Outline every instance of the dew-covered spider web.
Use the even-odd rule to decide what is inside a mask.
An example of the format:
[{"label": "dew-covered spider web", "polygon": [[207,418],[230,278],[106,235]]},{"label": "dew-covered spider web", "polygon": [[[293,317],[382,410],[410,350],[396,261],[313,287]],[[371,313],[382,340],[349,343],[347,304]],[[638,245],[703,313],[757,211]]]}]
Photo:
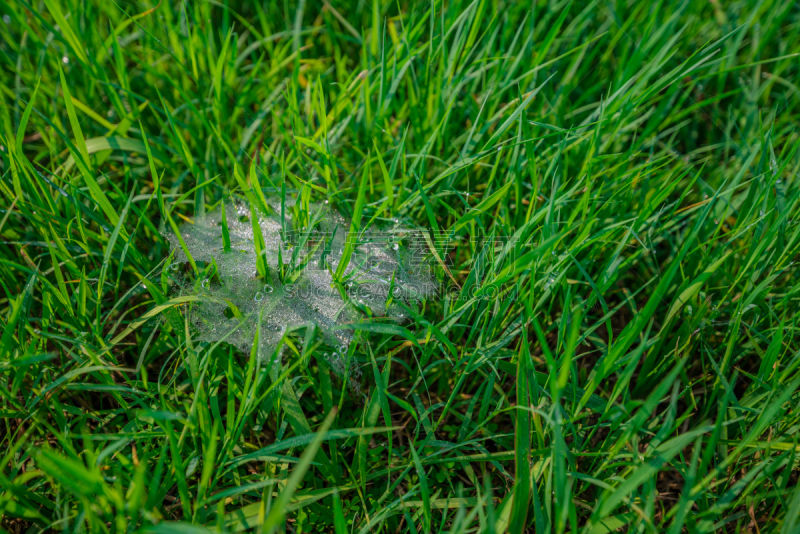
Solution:
[{"label": "dew-covered spider web", "polygon": [[[196,298],[185,311],[199,341],[225,341],[248,354],[255,347],[263,361],[271,360],[285,333],[312,324],[328,347],[328,359],[335,371],[352,340],[353,331],[345,326],[369,316],[390,324],[405,321],[406,307],[437,293],[438,284],[433,273],[430,251],[421,230],[401,224],[398,220],[383,220],[356,234],[350,232],[351,221],[326,205],[301,207],[294,203],[286,204],[282,214],[280,201],[269,201],[264,213],[238,201],[229,201],[223,206],[231,250],[225,251],[222,208],[179,226],[183,246],[174,232],[165,232],[172,248],[163,274],[172,282],[172,293]],[[354,240],[349,262],[336,283],[334,276],[347,249],[348,240]],[[183,248],[184,244],[197,266],[199,275],[195,275]],[[259,273],[258,257],[266,262]]]}]

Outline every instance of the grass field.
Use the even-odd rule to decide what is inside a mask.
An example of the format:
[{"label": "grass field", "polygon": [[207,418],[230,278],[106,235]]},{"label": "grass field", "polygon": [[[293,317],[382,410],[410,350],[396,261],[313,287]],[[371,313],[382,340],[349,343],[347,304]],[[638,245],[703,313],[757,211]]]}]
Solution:
[{"label": "grass field", "polygon": [[[14,0],[0,4],[0,234],[0,525],[6,532],[163,532],[412,533],[800,532],[800,186],[800,87],[800,10],[795,2],[564,1],[416,0],[245,1]],[[169,287],[171,241],[231,200],[257,211],[276,199],[303,215],[311,205],[328,205],[352,220],[351,231],[396,221],[423,229],[441,295],[396,303],[403,319],[348,303],[357,319],[344,325],[354,338],[335,366],[317,323],[286,325],[276,351],[266,355],[254,338],[252,351],[200,334],[189,319],[198,303]],[[264,261],[253,280],[277,276],[282,288],[294,283],[281,266]],[[188,283],[205,285],[208,262],[183,263]],[[330,275],[339,291],[346,285],[344,268]]]}]

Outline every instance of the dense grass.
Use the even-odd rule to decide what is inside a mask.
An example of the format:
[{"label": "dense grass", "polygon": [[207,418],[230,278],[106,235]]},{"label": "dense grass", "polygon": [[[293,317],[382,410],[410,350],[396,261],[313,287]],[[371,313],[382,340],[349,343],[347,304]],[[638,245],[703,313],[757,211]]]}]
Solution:
[{"label": "dense grass", "polygon": [[[0,118],[2,338],[0,342],[0,524],[7,532],[245,529],[268,532],[671,532],[797,532],[800,527],[800,336],[799,131],[800,10],[794,2],[618,2],[367,1],[304,2],[16,0],[0,6]],[[283,338],[283,373],[269,373],[256,354],[195,340],[185,318],[191,304],[174,300],[161,280],[170,245],[162,234],[233,197],[252,200],[255,186],[267,194],[325,201],[367,223],[395,217],[453,238],[436,252],[450,266],[436,277],[456,291],[409,308],[404,324],[365,315],[348,354],[363,372],[363,396],[353,394],[322,357],[326,348],[311,326],[294,329]]]}]

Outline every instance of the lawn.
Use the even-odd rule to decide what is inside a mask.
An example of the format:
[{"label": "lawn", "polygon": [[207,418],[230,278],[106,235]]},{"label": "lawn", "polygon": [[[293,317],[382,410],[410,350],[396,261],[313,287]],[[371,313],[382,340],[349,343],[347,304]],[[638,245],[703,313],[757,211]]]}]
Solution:
[{"label": "lawn", "polygon": [[797,3],[776,1],[366,0],[14,0],[0,4],[0,403],[0,528],[9,533],[69,532],[460,533],[796,533],[800,531],[800,86],[800,10]]}]

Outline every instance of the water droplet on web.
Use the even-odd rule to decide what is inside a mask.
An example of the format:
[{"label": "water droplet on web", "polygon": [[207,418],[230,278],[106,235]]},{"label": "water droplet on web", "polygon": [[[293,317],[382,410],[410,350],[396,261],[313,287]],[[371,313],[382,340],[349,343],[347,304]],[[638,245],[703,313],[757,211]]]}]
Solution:
[{"label": "water droplet on web", "polygon": [[[238,254],[223,255],[220,230],[221,212],[207,213],[205,220],[196,220],[194,224],[182,224],[179,229],[181,236],[188,235],[184,243],[196,261],[208,265],[215,261],[219,268],[215,273],[225,284],[203,284],[205,277],[199,279],[197,284],[181,276],[186,266],[183,248],[174,232],[166,235],[171,244],[171,253],[175,255],[166,268],[178,284],[173,289],[184,294],[207,295],[211,290],[218,299],[206,299],[191,308],[189,317],[203,341],[217,341],[234,327],[234,322],[242,323],[229,338],[232,345],[246,353],[251,349],[257,326],[258,312],[269,301],[270,311],[263,314],[265,336],[259,339],[271,356],[280,339],[279,325],[284,325],[288,330],[314,321],[325,337],[346,343],[341,352],[346,352],[351,337],[332,330],[335,325],[356,320],[361,312],[352,307],[343,307],[349,297],[342,298],[327,269],[302,271],[300,276],[287,285],[273,286],[257,264],[262,258],[272,265],[277,261],[282,247],[280,214],[260,217],[260,224],[265,242],[260,256],[256,256],[251,221],[251,211],[239,203],[231,202],[229,214],[239,211],[248,218],[246,222],[230,221],[231,238],[236,237]],[[386,244],[385,238],[367,244],[365,249],[354,249],[351,267],[346,271],[354,275],[367,257],[376,277],[370,282],[385,289],[373,295],[371,284],[357,282],[351,286],[360,290],[351,297],[372,307],[375,314],[397,317],[397,313],[382,308],[392,273],[396,272],[396,299],[405,301],[423,296],[435,287],[435,279],[421,281],[425,286],[422,291],[405,291],[410,285],[419,283],[415,276],[409,279],[404,269],[398,269],[398,262],[388,250],[397,241],[394,237]],[[324,258],[334,272],[346,241],[341,229],[349,226],[350,220],[333,210],[327,219],[320,220],[320,231],[334,237],[318,250],[309,265],[318,266],[325,248],[335,251]],[[332,367],[344,367],[343,359],[336,362],[329,354]],[[340,231],[337,235],[332,232],[338,225]],[[317,228],[306,224],[306,231]],[[292,261],[283,254],[283,262]],[[389,222],[387,230],[393,227],[392,219]],[[294,287],[301,291],[288,291]]]},{"label": "water droplet on web", "polygon": [[704,194],[703,197],[704,199],[708,199],[709,198],[707,194]]},{"label": "water droplet on web", "polygon": [[202,286],[203,288],[207,288],[209,287],[210,283],[208,279],[204,279],[202,282]]},{"label": "water droplet on web", "polygon": [[325,204],[329,204],[329,200],[325,200]]},{"label": "water droplet on web", "polygon": [[397,251],[399,248],[399,246],[396,242],[392,247],[393,250]]},{"label": "water droplet on web", "polygon": [[719,225],[719,220],[717,219],[715,219],[714,222],[715,225]]},{"label": "water droplet on web", "polygon": [[765,214],[766,213],[762,210],[761,209],[759,213],[762,218]]},{"label": "water droplet on web", "polygon": [[67,56],[63,56],[62,58],[62,62],[65,64],[68,64],[69,62],[69,58]]}]

